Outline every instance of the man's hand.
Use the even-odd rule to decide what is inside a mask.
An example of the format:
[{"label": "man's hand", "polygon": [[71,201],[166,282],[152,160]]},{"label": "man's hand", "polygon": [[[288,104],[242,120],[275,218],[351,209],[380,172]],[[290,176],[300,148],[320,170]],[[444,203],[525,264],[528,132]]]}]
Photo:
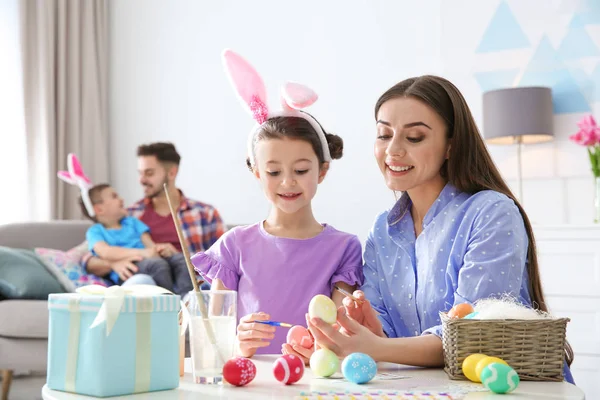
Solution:
[{"label": "man's hand", "polygon": [[155,247],[158,253],[161,257],[166,258],[170,257],[178,253],[177,249],[170,243],[160,243],[155,245]]},{"label": "man's hand", "polygon": [[125,281],[136,273],[137,273],[138,269],[134,262],[143,260],[141,256],[134,256],[121,260],[113,262],[111,266],[112,270],[116,272],[123,281]]},{"label": "man's hand", "polygon": [[152,247],[146,248],[143,249],[140,249],[140,256],[143,258],[141,259],[150,258],[159,257],[159,254],[157,250],[156,246]]}]

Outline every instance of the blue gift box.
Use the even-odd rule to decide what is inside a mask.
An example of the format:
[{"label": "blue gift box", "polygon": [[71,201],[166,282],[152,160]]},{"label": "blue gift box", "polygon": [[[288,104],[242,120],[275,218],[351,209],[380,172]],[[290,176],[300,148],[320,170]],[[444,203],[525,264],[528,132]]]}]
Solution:
[{"label": "blue gift box", "polygon": [[152,294],[134,295],[125,292],[119,287],[108,294],[84,294],[80,293],[54,294],[49,295],[49,338],[47,384],[50,389],[100,397],[104,397],[171,389],[179,386],[179,332],[178,313],[180,309],[180,296],[169,294]]}]

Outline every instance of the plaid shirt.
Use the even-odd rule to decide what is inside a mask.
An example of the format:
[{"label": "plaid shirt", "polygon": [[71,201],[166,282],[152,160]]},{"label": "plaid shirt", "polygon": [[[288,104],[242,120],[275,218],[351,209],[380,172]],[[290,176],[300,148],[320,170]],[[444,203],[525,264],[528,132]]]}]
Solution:
[{"label": "plaid shirt", "polygon": [[[182,225],[182,231],[188,243],[191,256],[200,251],[204,251],[210,248],[224,232],[224,224],[219,214],[215,208],[207,204],[187,198],[180,190],[181,197],[181,201],[177,212]],[[144,198],[128,208],[129,215],[141,219],[151,201],[150,199]]]}]

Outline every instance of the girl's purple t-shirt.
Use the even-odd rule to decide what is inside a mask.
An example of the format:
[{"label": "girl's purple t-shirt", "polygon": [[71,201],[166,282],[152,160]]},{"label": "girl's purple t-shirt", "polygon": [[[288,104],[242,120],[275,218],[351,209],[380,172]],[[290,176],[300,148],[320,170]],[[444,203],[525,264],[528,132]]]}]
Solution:
[{"label": "girl's purple t-shirt", "polygon": [[[199,272],[209,279],[220,278],[227,288],[238,292],[237,311],[238,322],[245,315],[262,311],[270,315],[271,320],[306,326],[305,315],[308,311],[309,302],[317,293],[331,297],[334,283],[341,282],[360,286],[363,282],[361,243],[355,235],[339,231],[326,223],[320,235],[307,239],[296,239],[277,237],[267,233],[262,222],[248,226],[236,227],[228,231],[207,251],[196,253],[192,258],[192,263]],[[261,349],[256,353],[273,354],[280,353],[282,344],[286,342],[287,328],[277,327],[274,339],[269,346]]]}]

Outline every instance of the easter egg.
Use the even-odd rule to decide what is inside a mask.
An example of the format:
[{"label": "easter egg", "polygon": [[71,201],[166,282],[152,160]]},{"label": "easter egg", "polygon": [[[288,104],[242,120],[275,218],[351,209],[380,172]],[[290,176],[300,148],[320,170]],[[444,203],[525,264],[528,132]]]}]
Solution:
[{"label": "easter egg", "polygon": [[304,371],[304,363],[302,359],[294,355],[287,354],[280,357],[273,363],[273,373],[275,378],[279,381],[287,385],[292,384],[298,381],[302,378]]},{"label": "easter egg", "polygon": [[286,342],[292,346],[296,345],[309,349],[313,347],[314,341],[312,336],[309,332],[304,326],[296,325],[289,329],[287,335]]},{"label": "easter egg", "polygon": [[256,377],[256,366],[250,359],[243,357],[235,357],[226,362],[223,367],[223,376],[224,380],[233,385],[238,386],[243,386],[251,382]]},{"label": "easter egg", "polygon": [[481,380],[484,386],[493,392],[499,394],[503,394],[511,392],[516,389],[520,382],[520,378],[514,369],[510,366],[499,363],[491,363],[484,368],[481,374]]},{"label": "easter egg", "polygon": [[326,322],[326,323],[333,324],[337,321],[337,308],[334,302],[328,297],[324,295],[320,294],[313,297],[310,302],[308,310],[310,318],[319,318]]},{"label": "easter egg", "polygon": [[464,319],[477,319],[477,317],[479,313],[477,312],[473,312],[469,314],[464,317]]},{"label": "easter egg", "polygon": [[376,362],[369,355],[362,353],[352,353],[344,359],[341,365],[342,375],[349,381],[358,384],[363,384],[368,382],[375,377],[377,370]]},{"label": "easter egg", "polygon": [[466,357],[462,364],[462,372],[470,381],[475,382],[480,382],[478,375],[476,373],[476,367],[478,362],[482,359],[488,357],[488,356],[484,354],[476,353],[477,354],[472,354]]},{"label": "easter egg", "polygon": [[481,374],[484,368],[488,365],[495,362],[496,363],[500,363],[506,365],[508,365],[505,361],[497,357],[485,357],[483,358],[477,362],[475,369],[475,373],[476,375],[479,379],[480,382],[481,380]]},{"label": "easter egg", "polygon": [[322,348],[314,352],[310,358],[309,364],[314,375],[322,377],[328,377],[334,374],[339,368],[340,364],[337,355],[328,349]]},{"label": "easter egg", "polygon": [[462,303],[455,305],[448,313],[448,317],[451,318],[462,318],[474,312],[474,310],[473,306],[467,303]]}]

